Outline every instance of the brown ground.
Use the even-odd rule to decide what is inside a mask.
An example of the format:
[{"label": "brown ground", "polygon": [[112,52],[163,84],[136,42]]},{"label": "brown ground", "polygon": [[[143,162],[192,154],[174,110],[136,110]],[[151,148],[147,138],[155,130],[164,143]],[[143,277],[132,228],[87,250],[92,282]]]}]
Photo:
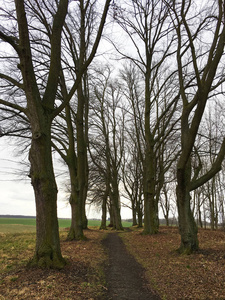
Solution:
[{"label": "brown ground", "polygon": [[150,288],[147,281],[144,276],[145,272],[141,265],[137,263],[133,256],[128,253],[124,244],[120,238],[117,233],[111,233],[103,240],[103,244],[108,250],[108,258],[107,263],[105,269],[106,279],[108,291],[106,294],[106,299],[121,300],[127,300],[125,299],[134,300],[141,300],[145,299],[158,300],[160,299]]},{"label": "brown ground", "polygon": [[[0,299],[8,300],[11,299],[39,299],[44,300],[51,299],[74,299],[78,300],[83,299],[101,299],[106,289],[104,285],[104,279],[103,266],[106,259],[105,251],[100,241],[105,237],[105,233],[95,230],[88,230],[84,233],[88,239],[87,241],[76,241],[70,242],[66,240],[67,232],[61,233],[61,248],[63,255],[69,262],[63,270],[45,270],[33,268],[28,268],[24,265],[28,262],[27,258],[31,258],[33,252],[34,244],[28,238],[28,248],[24,251],[8,248],[4,251],[4,242],[3,245],[3,249],[0,250],[0,261],[2,261],[4,272],[0,272]],[[0,235],[0,246],[3,239],[3,243],[6,237]],[[15,243],[17,243],[17,236],[14,235]],[[19,263],[24,260],[22,265]]]},{"label": "brown ground", "polygon": [[[34,235],[21,235],[13,237],[11,246],[7,243],[8,235],[0,235],[0,299],[93,299],[132,299],[131,289],[127,298],[113,297],[111,293],[116,293],[111,289],[116,286],[116,290],[122,287],[117,285],[119,281],[124,287],[124,291],[129,290],[129,283],[133,286],[132,279],[127,279],[126,274],[122,274],[123,281],[118,277],[120,272],[117,266],[116,277],[110,279],[110,273],[115,266],[112,260],[108,260],[107,253],[111,256],[117,251],[119,263],[124,271],[124,263],[120,261],[120,253],[128,257],[129,262],[125,264],[131,267],[132,271],[128,269],[128,274],[136,274],[137,281],[142,278],[138,285],[143,293],[149,293],[141,299],[156,299],[149,297],[150,293],[146,288],[147,286],[156,292],[163,299],[225,299],[225,231],[200,230],[199,237],[201,250],[196,254],[185,256],[179,256],[175,250],[179,245],[180,238],[176,227],[161,227],[159,235],[149,236],[142,236],[139,230],[127,231],[116,234],[110,231],[87,230],[84,234],[88,237],[88,241],[66,242],[66,232],[61,233],[61,246],[63,255],[69,260],[69,264],[62,270],[51,270],[29,269],[24,266],[32,255],[34,246]],[[129,253],[133,255],[140,264],[144,267],[145,271],[127,254],[123,244],[117,236],[121,237],[124,242]],[[26,242],[23,246],[18,246],[22,239]],[[109,232],[110,237],[103,242]],[[107,271],[106,277],[103,270]]]},{"label": "brown ground", "polygon": [[137,231],[132,231],[129,235],[126,233],[122,235],[124,241],[127,246],[129,252],[133,254],[136,258],[146,269],[146,276],[151,286],[160,295],[162,299],[172,300],[177,299],[215,299],[213,300],[225,299],[225,231],[199,230],[199,236],[200,248],[199,252],[188,256],[184,255],[179,255],[176,251],[180,243],[180,237],[178,233],[178,229],[174,227],[161,227],[158,235],[150,236],[143,236]]}]

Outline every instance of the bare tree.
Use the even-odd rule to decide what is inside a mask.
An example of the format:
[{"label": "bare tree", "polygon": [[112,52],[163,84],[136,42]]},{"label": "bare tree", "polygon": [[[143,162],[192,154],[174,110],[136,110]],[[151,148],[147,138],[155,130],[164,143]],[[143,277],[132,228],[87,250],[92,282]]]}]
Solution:
[{"label": "bare tree", "polygon": [[[195,149],[198,151],[197,155],[192,154],[192,163],[194,169],[197,165],[201,167],[200,176],[205,174],[209,170],[211,165],[215,162],[219,150],[224,136],[224,112],[222,103],[219,95],[218,99],[212,98],[206,108],[196,141]],[[204,207],[207,211],[208,219],[210,222],[212,230],[218,228],[219,222],[222,222],[223,218],[223,186],[222,182],[223,170],[219,173],[218,173],[210,180],[194,191],[193,205],[193,212],[197,214],[199,223],[201,227],[203,226],[202,217],[203,204],[204,202]]]},{"label": "bare tree", "polygon": [[124,189],[122,196],[129,200],[131,203],[130,207],[132,211],[133,220],[133,224],[142,227],[143,213],[143,185],[144,149],[144,128],[143,124],[144,112],[144,93],[142,85],[142,75],[136,66],[130,62],[130,64],[124,66],[120,71],[120,75],[123,81],[123,94],[126,102],[127,108],[126,120],[125,124],[126,130],[125,141],[125,147],[122,170],[122,177]]},{"label": "bare tree", "polygon": [[[72,217],[70,230],[68,234],[68,239],[84,239],[83,229],[87,228],[87,220],[85,211],[85,207],[88,184],[87,142],[88,136],[88,77],[86,69],[76,89],[75,97],[76,101],[66,104],[65,113],[59,116],[62,120],[58,119],[53,123],[54,129],[53,133],[54,138],[53,145],[62,158],[66,163],[69,169],[71,188],[70,204],[71,204]],[[63,104],[67,103],[70,96],[70,87],[79,75],[80,70],[88,62],[87,66],[92,60],[97,49],[110,1],[106,2],[103,13],[96,17],[96,0],[92,1],[80,1],[72,5],[68,14],[66,24],[63,31],[63,54],[61,64],[60,80],[59,81],[60,90],[58,96]],[[64,129],[65,135],[62,135]],[[44,20],[41,21],[45,24]]]},{"label": "bare tree", "polygon": [[[61,52],[62,32],[67,13],[68,4],[68,0],[62,0],[54,2],[36,1],[28,1],[26,2],[22,1],[15,1],[15,6],[8,6],[3,11],[7,19],[5,24],[1,26],[0,36],[1,40],[8,44],[12,50],[13,59],[6,55],[4,59],[5,64],[16,63],[18,70],[14,77],[6,72],[0,76],[2,80],[9,82],[14,85],[18,93],[10,97],[10,89],[5,93],[7,100],[1,99],[0,101],[1,107],[8,107],[20,113],[26,117],[30,125],[32,137],[29,158],[31,166],[30,171],[30,175],[35,194],[37,218],[37,233],[35,254],[32,263],[45,267],[63,267],[65,263],[60,250],[57,215],[57,188],[54,175],[51,151],[51,130],[52,120],[63,110],[70,100],[77,88],[83,74],[95,55],[102,31],[110,2],[110,0],[105,1],[105,7],[95,42],[89,56],[86,60],[80,59],[79,69],[75,75],[74,81],[70,87],[67,98],[61,105],[57,106],[57,96],[59,77],[61,69]],[[20,94],[23,94],[23,104],[17,96]],[[48,29],[47,34],[45,29]]]},{"label": "bare tree", "polygon": [[[110,205],[111,210],[110,211],[112,226],[118,230],[122,229],[120,210],[120,194],[119,189],[120,175],[120,171],[124,148],[124,114],[121,103],[121,87],[117,82],[110,79],[111,72],[110,68],[105,68],[105,70],[96,70],[95,73],[99,76],[94,78],[94,92],[93,96],[95,100],[93,103],[92,111],[96,114],[92,116],[91,122],[92,122],[91,128],[92,132],[95,132],[94,139],[90,144],[92,147],[92,151],[96,154],[91,156],[95,162],[95,165],[100,167],[100,172],[103,164],[106,168],[105,177],[105,185],[106,189],[109,193]],[[98,161],[96,160],[96,156],[101,155],[98,159]]]},{"label": "bare tree", "polygon": [[[170,130],[170,119],[176,107],[179,93],[174,85],[175,75],[173,67],[167,68],[174,53],[174,37],[172,28],[168,18],[168,9],[164,2],[159,0],[153,1],[138,1],[133,1],[131,6],[127,1],[120,7],[116,5],[116,14],[114,17],[122,28],[132,43],[135,55],[132,55],[130,50],[125,53],[121,51],[117,47],[117,51],[125,58],[132,60],[142,73],[145,93],[144,97],[145,101],[144,132],[145,143],[144,164],[144,234],[153,234],[158,232],[159,223],[158,218],[158,191],[156,190],[158,181],[157,177],[158,162],[156,157],[160,141],[166,136],[165,130]],[[161,122],[166,114],[170,115],[163,127]],[[170,99],[165,107],[164,97],[170,93],[170,96],[166,99]],[[170,90],[174,90],[172,99]],[[162,130],[159,130],[160,126]]]},{"label": "bare tree", "polygon": [[199,168],[192,170],[191,157],[199,127],[205,110],[207,101],[213,93],[222,83],[224,79],[220,62],[223,55],[225,40],[224,11],[223,1],[209,2],[206,3],[206,9],[199,11],[194,10],[195,5],[194,1],[183,1],[178,2],[168,2],[169,7],[176,32],[178,40],[177,47],[177,62],[179,77],[179,82],[183,108],[182,107],[181,126],[181,154],[178,161],[177,168],[177,188],[176,192],[179,217],[179,226],[181,237],[180,253],[190,253],[198,249],[197,227],[191,210],[190,201],[190,191],[191,191],[202,185],[215,175],[220,170],[225,151],[225,141],[224,139],[216,159],[209,170],[203,176],[199,177]]},{"label": "bare tree", "polygon": [[13,17],[13,22],[19,29],[12,28],[14,35],[12,36],[6,28],[2,28],[0,35],[1,39],[10,45],[14,51],[14,55],[17,55],[19,64],[18,66],[21,71],[23,81],[20,83],[12,77],[6,79],[11,82],[15,80],[15,84],[23,91],[26,98],[26,107],[23,107],[19,104],[8,101],[1,100],[1,105],[5,105],[14,109],[24,114],[29,121],[32,134],[32,140],[29,155],[29,159],[31,164],[30,175],[35,194],[37,213],[37,234],[35,255],[33,261],[36,264],[43,266],[53,266],[62,267],[65,263],[60,251],[56,205],[57,195],[57,189],[52,165],[51,148],[51,123],[58,82],[58,78],[60,67],[61,41],[61,35],[63,26],[67,12],[68,1],[62,0],[54,7],[55,11],[51,20],[51,26],[52,30],[50,52],[50,68],[46,88],[42,96],[40,92],[37,80],[35,77],[35,72],[32,58],[31,41],[29,36],[31,27],[29,27],[25,9],[24,1],[15,1],[15,5]]}]

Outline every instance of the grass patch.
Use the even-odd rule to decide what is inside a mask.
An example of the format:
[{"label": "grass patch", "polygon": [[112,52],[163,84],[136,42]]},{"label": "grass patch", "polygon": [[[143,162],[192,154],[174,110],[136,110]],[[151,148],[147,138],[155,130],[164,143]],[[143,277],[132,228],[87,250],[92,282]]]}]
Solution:
[{"label": "grass patch", "polygon": [[2,267],[0,273],[11,270],[14,270],[15,267],[19,265],[25,265],[31,257],[32,257],[35,245],[35,233],[33,232],[26,232],[22,233],[5,233],[0,235],[0,264]]},{"label": "grass patch", "polygon": [[35,232],[36,230],[36,226],[32,225],[28,225],[14,224],[0,224],[0,236],[5,233],[9,233],[13,234],[13,233],[30,232]]},{"label": "grass patch", "polygon": [[0,218],[0,224],[5,224],[6,226],[6,224],[10,225],[14,224],[19,225],[28,225],[35,226],[36,224],[36,219],[34,218],[2,218],[4,217]]},{"label": "grass patch", "polygon": [[74,299],[78,300],[83,299],[104,299],[104,293],[106,289],[105,284],[104,270],[103,266],[107,257],[101,241],[105,236],[105,231],[100,231],[92,228],[85,231],[86,241],[66,241],[67,231],[61,231],[60,235],[62,255],[70,262],[61,270],[44,269],[36,268],[27,268],[26,264],[33,255],[35,246],[35,233],[19,233],[15,234],[7,233],[0,235],[0,263],[2,267],[0,273],[0,283],[1,295],[3,299],[63,299]]},{"label": "grass patch", "polygon": [[[36,224],[36,219],[34,218],[0,218],[0,234],[3,233],[8,233],[27,232],[35,232]],[[71,219],[58,219],[59,227],[61,229],[70,227],[71,223]],[[101,221],[99,220],[88,220],[88,227],[100,227]],[[131,222],[127,222],[123,221],[122,224],[125,227],[129,227],[133,224]],[[108,220],[107,222],[107,226],[109,224]]]}]

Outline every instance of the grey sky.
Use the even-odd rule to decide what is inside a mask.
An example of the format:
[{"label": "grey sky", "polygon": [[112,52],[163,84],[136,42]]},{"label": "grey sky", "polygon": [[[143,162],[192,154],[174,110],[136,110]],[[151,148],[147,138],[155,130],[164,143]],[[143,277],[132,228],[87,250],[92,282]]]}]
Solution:
[{"label": "grey sky", "polygon": [[[15,156],[16,149],[14,145],[10,146],[8,142],[5,138],[0,138],[0,215],[18,215],[35,216],[36,214],[34,193],[29,179],[26,175],[24,176],[20,175],[22,170],[22,166],[18,162],[22,159],[19,157]],[[58,198],[58,218],[70,218],[71,214],[70,206],[66,200],[67,196],[64,190],[63,182],[65,179],[61,176],[57,177],[58,191],[59,189]],[[87,206],[87,214],[88,218],[101,218],[101,212],[96,210],[96,208],[94,207]],[[122,208],[122,218],[131,218],[131,210],[127,208]],[[57,173],[62,167],[60,164],[57,168]]]}]

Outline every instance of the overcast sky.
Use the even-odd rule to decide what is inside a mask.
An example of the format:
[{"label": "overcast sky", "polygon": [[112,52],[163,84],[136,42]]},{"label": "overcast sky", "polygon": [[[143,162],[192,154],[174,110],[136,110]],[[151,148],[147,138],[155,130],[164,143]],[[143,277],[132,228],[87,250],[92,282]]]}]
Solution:
[{"label": "overcast sky", "polygon": [[[0,138],[0,215],[16,215],[35,216],[36,214],[34,194],[29,178],[23,170],[25,168],[19,162],[22,158],[16,156],[16,150],[15,146],[10,146],[6,138]],[[58,194],[58,218],[70,218],[71,214],[70,206],[66,200],[67,196],[64,190],[63,183],[65,180],[63,176],[59,176],[57,179],[59,193]],[[94,207],[87,206],[87,214],[88,218],[101,218],[101,212]],[[131,209],[122,208],[121,214],[123,219],[131,218]],[[56,171],[57,173],[65,171],[64,167],[58,164]],[[23,161],[27,162],[26,156]]]},{"label": "overcast sky", "polygon": [[[15,215],[22,215],[35,216],[36,214],[34,195],[33,189],[31,185],[30,180],[25,173],[23,177],[20,173],[23,169],[22,165],[17,163],[22,159],[16,156],[16,152],[15,145],[10,147],[7,139],[1,137],[0,140],[0,215],[4,215],[8,214]],[[70,206],[66,201],[66,196],[63,190],[63,177],[57,177],[58,191],[58,217],[63,218],[70,218],[71,214]],[[114,33],[117,37],[117,44],[124,44],[128,49],[129,41],[124,42],[124,37],[121,31],[117,25],[114,23],[105,29],[111,37]],[[108,56],[115,58],[112,54],[113,48],[111,44],[102,38],[99,53],[104,54],[101,58],[101,64],[103,60],[108,61]],[[96,211],[96,207],[87,207],[87,214],[88,218],[101,218],[101,211]],[[121,215],[123,219],[131,218],[132,214],[131,210],[127,208],[121,208]],[[29,159],[24,159],[27,164]],[[57,171],[60,171],[58,165],[57,166]],[[117,29],[121,33],[118,35]],[[0,0],[0,4],[3,2]]]}]

